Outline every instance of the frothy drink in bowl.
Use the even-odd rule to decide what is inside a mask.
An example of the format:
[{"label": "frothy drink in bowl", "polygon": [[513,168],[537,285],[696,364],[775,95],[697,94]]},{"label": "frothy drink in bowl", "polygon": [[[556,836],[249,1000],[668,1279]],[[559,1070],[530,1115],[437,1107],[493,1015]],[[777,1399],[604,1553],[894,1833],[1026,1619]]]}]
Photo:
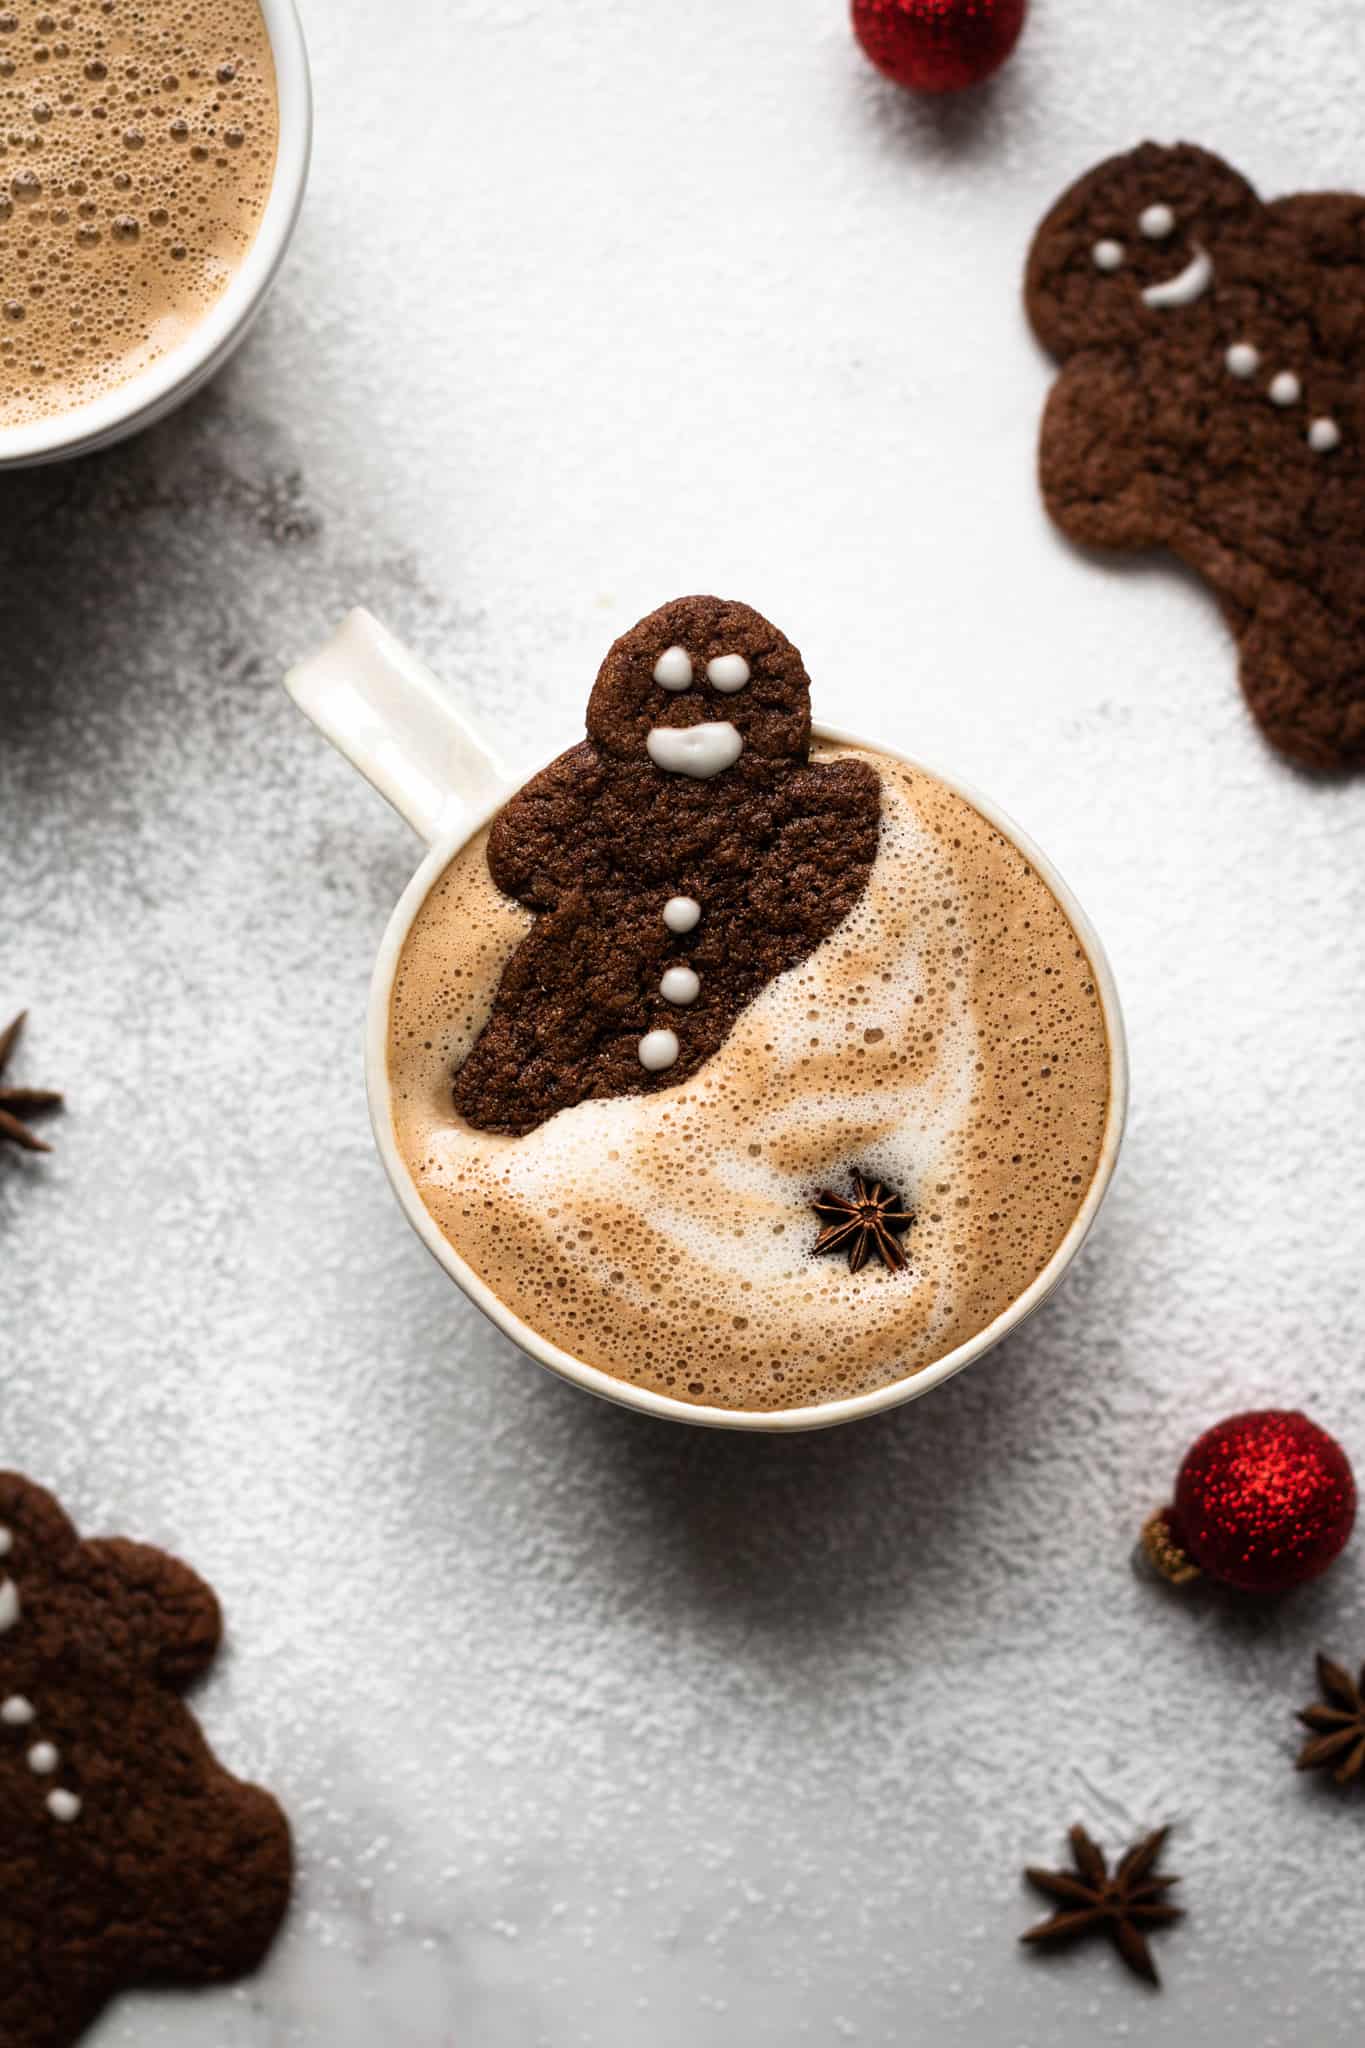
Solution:
[{"label": "frothy drink in bowl", "polygon": [[988,1330],[1040,1281],[1108,1171],[1117,1139],[1118,1018],[1089,945],[1028,852],[953,786],[887,752],[811,737],[808,678],[795,647],[749,607],[700,597],[662,607],[611,648],[588,704],[588,738],[531,781],[443,865],[408,923],[388,994],[386,1063],[395,1148],[428,1214],[459,1258],[538,1337],[622,1384],[700,1408],[767,1413],[842,1401],[917,1375]]},{"label": "frothy drink in bowl", "polygon": [[[116,394],[181,347],[228,292],[250,253],[271,200],[280,142],[280,104],[274,48],[260,0],[0,0],[0,435],[42,425]],[[268,0],[279,32],[288,24],[292,117],[289,179],[301,190],[307,147],[306,72],[291,10],[279,0]]]}]

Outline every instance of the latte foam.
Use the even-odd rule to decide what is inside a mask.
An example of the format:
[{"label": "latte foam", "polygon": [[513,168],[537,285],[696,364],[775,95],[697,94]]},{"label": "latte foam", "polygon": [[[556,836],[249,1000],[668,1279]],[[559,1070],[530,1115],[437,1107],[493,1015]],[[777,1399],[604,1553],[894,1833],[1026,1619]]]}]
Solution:
[{"label": "latte foam", "polygon": [[[1085,1199],[1101,1154],[1109,1101],[1109,1046],[1093,969],[1072,924],[1025,857],[964,799],[926,773],[869,751],[883,787],[879,851],[861,901],[804,963],[777,978],[742,1014],[720,1051],[675,1090],[577,1104],[520,1138],[474,1131],[452,1109],[450,1080],[488,1015],[502,968],[531,921],[488,877],[484,832],[459,852],[430,891],[405,941],[390,1007],[389,1063],[397,1144],[435,1221],[460,1255],[515,1314],[551,1342],[619,1379],[697,1404],[771,1411],[864,1393],[922,1369],[989,1325],[1045,1268]],[[848,1193],[854,1168],[890,1184],[914,1213],[904,1273],[811,1252],[821,1224],[809,1204],[823,1190]],[[863,750],[817,745],[811,758],[831,761]]]},{"label": "latte foam", "polygon": [[254,240],[270,194],[279,135],[274,60],[258,0],[0,0],[0,425],[18,425],[62,413],[123,383],[183,341],[222,293]]}]

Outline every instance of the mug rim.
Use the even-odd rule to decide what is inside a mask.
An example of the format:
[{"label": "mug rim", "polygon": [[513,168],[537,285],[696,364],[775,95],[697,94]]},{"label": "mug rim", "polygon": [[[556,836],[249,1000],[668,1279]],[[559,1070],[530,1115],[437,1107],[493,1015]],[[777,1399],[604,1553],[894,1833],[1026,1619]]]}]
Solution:
[{"label": "mug rim", "polygon": [[387,1053],[391,993],[404,942],[435,881],[459,850],[491,821],[508,797],[503,793],[432,844],[402,894],[386,926],[373,969],[367,1006],[365,1058],[367,1096],[372,1130],[387,1176],[407,1220],[438,1263],[483,1313],[533,1360],[590,1393],[660,1419],[713,1427],[782,1434],[825,1428],[886,1411],[930,1392],[1000,1343],[1051,1296],[1086,1239],[1112,1182],[1127,1116],[1129,1077],[1127,1044],[1117,986],[1099,935],[1068,885],[1036,843],[1002,809],[967,785],[901,751],[836,728],[815,724],[811,740],[877,752],[927,775],[969,803],[1033,865],[1064,911],[1091,962],[1108,1042],[1109,1098],[1099,1156],[1084,1199],[1041,1273],[987,1325],[932,1363],[868,1392],[788,1409],[735,1409],[691,1402],[626,1382],[555,1344],[515,1314],[459,1254],[438,1226],[396,1144]]},{"label": "mug rim", "polygon": [[256,234],[227,287],[185,339],[124,383],[71,409],[31,422],[0,428],[0,469],[40,464],[87,453],[139,430],[185,399],[219,369],[240,342],[268,292],[292,238],[306,186],[312,135],[312,92],[306,48],[295,0],[258,0],[274,62],[278,116],[278,141],[269,195]]}]

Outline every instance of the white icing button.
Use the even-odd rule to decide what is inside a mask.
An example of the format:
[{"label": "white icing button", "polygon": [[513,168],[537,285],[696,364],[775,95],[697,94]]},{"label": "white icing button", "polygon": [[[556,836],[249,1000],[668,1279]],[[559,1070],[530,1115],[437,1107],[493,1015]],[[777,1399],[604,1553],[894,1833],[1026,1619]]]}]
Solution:
[{"label": "white icing button", "polygon": [[71,1822],[77,1818],[81,1810],[81,1801],[76,1795],[63,1788],[56,1788],[47,1795],[46,1805],[53,1818],[61,1822]]},{"label": "white icing button", "polygon": [[1102,271],[1112,272],[1121,267],[1124,257],[1123,245],[1115,240],[1106,238],[1095,243],[1091,251],[1093,264]]},{"label": "white icing button", "polygon": [[680,1049],[679,1041],[674,1033],[667,1029],[657,1029],[648,1033],[639,1041],[638,1056],[641,1064],[647,1071],[658,1072],[666,1069],[676,1062]]},{"label": "white icing button", "polygon": [[29,1748],[27,1761],[32,1772],[41,1775],[49,1775],[57,1769],[59,1761],[59,1755],[55,1746],[49,1742],[37,1742]]},{"label": "white icing button", "polygon": [[681,1006],[689,1005],[695,1001],[700,991],[700,981],[694,970],[684,965],[676,965],[666,970],[661,980],[659,992],[670,1003]]},{"label": "white icing button", "polygon": [[0,1525],[0,1557],[7,1555],[12,1548],[13,1538],[11,1530],[7,1526]]},{"label": "white icing button", "polygon": [[676,934],[684,934],[694,929],[698,923],[701,915],[701,908],[697,900],[684,896],[676,896],[668,900],[663,909],[663,920],[668,930]]},{"label": "white icing button", "polygon": [[1297,403],[1301,395],[1301,386],[1299,378],[1292,372],[1286,370],[1277,373],[1270,383],[1268,394],[1272,402],[1278,406],[1287,407]]},{"label": "white icing button", "polygon": [[5,1632],[16,1624],[20,1617],[20,1603],[18,1591],[13,1581],[6,1579],[0,1582],[0,1633]]},{"label": "white icing button", "polygon": [[1174,229],[1175,219],[1172,209],[1165,204],[1157,203],[1145,208],[1139,216],[1139,227],[1145,237],[1158,240],[1167,237]]},{"label": "white icing button", "polygon": [[674,646],[665,651],[657,660],[653,672],[654,681],[670,691],[682,691],[690,687],[693,680],[693,669],[691,660],[686,650],[679,646]]},{"label": "white icing button", "polygon": [[709,779],[733,765],[742,751],[743,741],[735,726],[727,721],[711,721],[687,728],[655,727],[648,733],[646,745],[651,759],[664,771],[700,779]]},{"label": "white icing button", "polygon": [[1340,430],[1334,421],[1329,418],[1323,417],[1313,421],[1309,429],[1308,436],[1309,445],[1316,452],[1329,452],[1339,446],[1341,438]]},{"label": "white icing button", "polygon": [[1238,342],[1229,346],[1225,355],[1226,368],[1234,376],[1245,379],[1254,375],[1261,364],[1259,352],[1251,343]]},{"label": "white icing button", "polygon": [[707,666],[707,679],[717,690],[731,695],[743,688],[749,681],[751,672],[747,661],[741,655],[726,655],[711,659]]},{"label": "white icing button", "polygon": [[6,1698],[0,1706],[0,1721],[10,1726],[20,1726],[30,1724],[35,1717],[35,1709],[25,1697],[16,1694]]}]

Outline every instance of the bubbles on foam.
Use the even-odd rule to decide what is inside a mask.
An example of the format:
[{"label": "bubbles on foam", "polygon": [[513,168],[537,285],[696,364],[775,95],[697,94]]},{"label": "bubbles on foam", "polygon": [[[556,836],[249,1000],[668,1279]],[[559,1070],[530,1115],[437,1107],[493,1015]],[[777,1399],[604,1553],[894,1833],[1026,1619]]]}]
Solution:
[{"label": "bubbles on foam", "polygon": [[257,0],[79,0],[48,16],[29,0],[14,0],[0,12],[0,268],[6,300],[19,308],[0,321],[0,425],[59,414],[123,382],[183,340],[216,300],[253,241],[269,195],[276,154],[278,119],[272,54]]},{"label": "bubbles on foam", "polygon": [[[657,1093],[579,1105],[519,1140],[470,1131],[451,1110],[448,1078],[483,1025],[502,966],[530,920],[488,878],[482,839],[463,851],[430,895],[405,946],[392,1014],[391,1057],[398,1139],[440,1227],[512,1309],[554,1341],[620,1377],[689,1398],[739,1406],[783,1407],[862,1390],[923,1366],[991,1321],[1043,1269],[1092,1180],[1107,1109],[1107,1046],[1089,962],[1055,900],[1015,849],[962,800],[925,775],[874,755],[883,783],[882,843],[865,896],[834,934],[744,1011],[721,1051],[689,1081]],[[857,1166],[891,1183],[915,1210],[906,1275],[811,1258],[817,1226],[808,1202]]]}]

